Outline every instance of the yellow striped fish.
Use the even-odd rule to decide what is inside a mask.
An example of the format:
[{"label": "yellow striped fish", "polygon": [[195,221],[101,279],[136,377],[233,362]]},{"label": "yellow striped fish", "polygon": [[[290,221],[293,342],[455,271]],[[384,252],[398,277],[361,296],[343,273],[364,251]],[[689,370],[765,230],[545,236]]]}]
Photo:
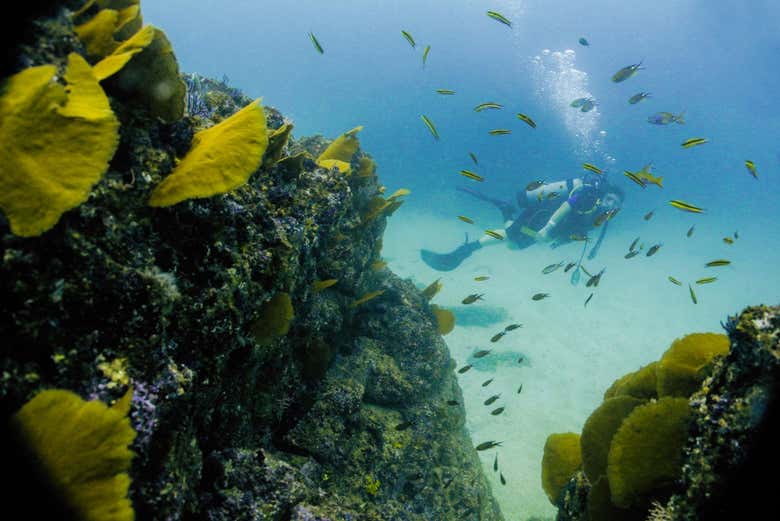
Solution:
[{"label": "yellow striped fish", "polygon": [[309,36],[311,41],[315,48],[320,54],[324,54],[324,51],[322,47],[313,33],[314,32],[309,32]]},{"label": "yellow striped fish", "polygon": [[603,174],[603,170],[589,163],[583,163],[583,168],[594,173],[599,174]]},{"label": "yellow striped fish", "polygon": [[707,143],[709,141],[705,138],[691,138],[686,140],[680,145],[684,148],[689,148]]},{"label": "yellow striped fish", "polygon": [[490,136],[491,135],[504,135],[511,134],[511,130],[509,129],[494,129],[489,131]]},{"label": "yellow striped fish", "polygon": [[678,286],[681,286],[682,284],[680,281],[673,277],[672,276],[668,276],[668,280],[672,283]]},{"label": "yellow striped fish", "polygon": [[435,91],[439,94],[444,95],[454,95],[456,92],[454,90],[446,89],[438,89]]},{"label": "yellow striped fish", "polygon": [[425,66],[429,52],[430,52],[431,46],[429,45],[425,47],[425,48],[422,55],[422,63],[423,67]]},{"label": "yellow striped fish", "polygon": [[485,234],[493,238],[500,240],[504,240],[504,237],[500,234],[494,231],[490,230],[485,230]]},{"label": "yellow striped fish", "polygon": [[329,279],[325,280],[318,280],[313,283],[313,289],[315,293],[317,293],[327,288],[332,286],[338,282],[338,279]]},{"label": "yellow striped fish", "polygon": [[711,283],[717,280],[717,277],[708,277],[706,278],[698,279],[695,283],[699,285]]},{"label": "yellow striped fish", "polygon": [[745,163],[746,168],[747,168],[749,173],[755,178],[753,179],[758,179],[757,170],[753,161],[749,160],[746,160]]},{"label": "yellow striped fish", "polygon": [[474,108],[475,113],[476,112],[480,112],[487,109],[499,109],[503,108],[503,105],[493,102],[486,102],[478,105]]},{"label": "yellow striped fish", "polygon": [[693,213],[703,213],[704,209],[698,207],[684,201],[678,200],[672,200],[668,202],[672,205],[672,206],[681,210],[686,211]]},{"label": "yellow striped fish", "polygon": [[484,178],[481,176],[471,171],[467,170],[462,170],[461,169],[460,174],[466,177],[476,181],[483,182]]},{"label": "yellow striped fish", "polygon": [[475,165],[478,165],[478,161],[477,157],[473,152],[469,152],[469,155]]},{"label": "yellow striped fish", "polygon": [[499,13],[495,11],[488,10],[487,12],[487,16],[493,19],[510,27],[512,26],[511,21],[509,21],[506,17]]},{"label": "yellow striped fish", "polygon": [[405,30],[401,30],[402,35],[414,49],[415,45],[416,47],[416,44],[411,34]]},{"label": "yellow striped fish", "polygon": [[424,123],[436,140],[439,140],[439,135],[434,125],[430,120],[429,118],[424,115],[421,115],[421,118]]},{"label": "yellow striped fish", "polygon": [[379,290],[364,294],[363,296],[349,304],[349,307],[352,308],[356,307],[374,298],[383,294],[386,290]]},{"label": "yellow striped fish", "polygon": [[717,259],[719,260],[714,260],[707,263],[706,266],[709,267],[717,267],[730,265],[731,261],[723,259]]},{"label": "yellow striped fish", "polygon": [[695,305],[696,304],[698,303],[696,295],[693,289],[689,283],[689,291],[691,299]]},{"label": "yellow striped fish", "polygon": [[533,128],[536,128],[536,123],[528,116],[524,114],[520,113],[519,113],[515,116],[519,119],[523,121]]},{"label": "yellow striped fish", "polygon": [[466,216],[461,215],[457,215],[458,219],[466,223],[470,224],[474,224],[474,220]]},{"label": "yellow striped fish", "polygon": [[627,170],[624,170],[624,175],[637,184],[643,188],[646,188],[646,183],[634,173]]}]

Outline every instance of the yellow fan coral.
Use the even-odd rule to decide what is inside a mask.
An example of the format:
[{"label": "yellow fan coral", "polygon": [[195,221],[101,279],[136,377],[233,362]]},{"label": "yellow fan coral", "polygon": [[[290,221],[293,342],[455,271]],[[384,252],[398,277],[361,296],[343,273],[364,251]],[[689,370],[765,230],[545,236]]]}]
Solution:
[{"label": "yellow fan coral", "polygon": [[730,346],[728,337],[724,334],[708,333],[694,333],[674,341],[670,347],[664,354],[658,364],[657,373],[657,387],[659,396],[672,396],[687,397],[697,390],[705,376],[702,372],[709,364],[715,356],[727,354]]},{"label": "yellow fan coral", "polygon": [[606,399],[617,396],[630,396],[638,398],[648,399],[657,397],[656,384],[657,386],[656,370],[658,362],[652,362],[636,371],[623,376],[614,382],[612,386],[605,392],[604,399]]},{"label": "yellow fan coral", "polygon": [[363,129],[363,126],[358,126],[340,136],[329,145],[316,160],[317,165],[326,168],[338,168],[339,172],[347,174],[351,171],[350,163],[354,154],[356,153],[359,147],[359,141],[355,135]]},{"label": "yellow fan coral", "polygon": [[127,497],[130,481],[128,474],[133,454],[128,447],[136,436],[127,417],[133,392],[129,390],[112,408],[99,401],[85,401],[72,392],[63,390],[48,390],[40,393],[22,407],[13,417],[13,423],[21,437],[35,455],[55,488],[82,520],[89,521],[133,521],[134,515],[131,503]]},{"label": "yellow fan coral", "polygon": [[556,503],[564,487],[581,465],[580,435],[572,432],[564,433],[551,434],[546,440],[542,462],[542,482],[543,488],[552,504]]},{"label": "yellow fan coral", "polygon": [[676,398],[666,397],[653,402],[635,407],[622,423],[612,439],[607,460],[607,474],[613,502],[618,507],[627,508],[641,502],[647,494],[671,485],[680,474],[683,454],[682,449],[688,434],[688,425],[691,412],[687,398]]},{"label": "yellow fan coral", "polygon": [[121,70],[129,62],[132,57],[141,52],[152,43],[156,33],[153,26],[146,26],[135,34],[129,39],[116,48],[113,52],[98,62],[93,69],[97,78],[101,81],[112,76]]},{"label": "yellow fan coral", "polygon": [[258,99],[229,118],[210,128],[199,132],[194,136],[192,148],[170,175],[154,189],[149,202],[150,206],[169,206],[190,198],[207,197],[228,192],[244,184],[260,164],[268,143],[266,128],[265,115]]},{"label": "yellow fan coral", "polygon": [[[89,20],[74,27],[75,32],[86,48],[87,54],[91,59],[100,59],[112,53],[119,45],[123,41],[130,37],[140,29],[143,23],[139,5],[128,5],[120,7],[103,8]],[[78,17],[90,9],[96,2],[89,2],[81,9],[75,13],[73,17]]]},{"label": "yellow fan coral", "polygon": [[269,143],[264,158],[264,164],[269,164],[274,163],[281,159],[284,148],[286,145],[293,127],[292,123],[288,123],[269,133],[268,139]]},{"label": "yellow fan coral", "polygon": [[8,219],[12,233],[23,236],[39,235],[55,225],[63,213],[85,201],[93,185],[102,178],[118,144],[118,122],[111,109],[107,98],[86,61],[73,52],[68,58],[65,80],[67,87],[55,82],[56,66],[47,65],[28,68],[8,79],[0,100],[0,206]]},{"label": "yellow fan coral", "polygon": [[438,332],[442,335],[446,335],[454,329],[455,321],[455,316],[451,311],[441,308],[435,305],[431,305],[431,309],[436,319]]}]

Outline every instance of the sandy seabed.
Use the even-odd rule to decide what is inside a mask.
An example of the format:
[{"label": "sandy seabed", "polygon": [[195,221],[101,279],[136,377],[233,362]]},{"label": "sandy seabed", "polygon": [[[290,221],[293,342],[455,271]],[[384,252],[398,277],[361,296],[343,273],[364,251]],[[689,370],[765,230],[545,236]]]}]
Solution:
[{"label": "sandy seabed", "polygon": [[[601,402],[605,390],[619,377],[659,358],[674,339],[692,332],[722,331],[720,321],[749,304],[776,303],[780,285],[773,269],[779,254],[755,255],[767,247],[748,230],[741,231],[740,239],[730,246],[722,242],[723,230],[709,229],[701,222],[690,239],[685,235],[690,223],[672,214],[646,222],[640,216],[614,221],[596,259],[582,261],[591,274],[607,267],[598,288],[586,288],[588,276],[583,273],[577,286],[570,282],[572,271],[542,274],[543,267],[561,261],[577,261],[583,245],[575,242],[555,249],[539,244],[524,250],[512,250],[502,244],[478,250],[453,272],[437,272],[420,261],[420,247],[446,253],[462,243],[464,231],[477,238],[482,229],[435,214],[399,212],[390,219],[384,240],[383,255],[396,275],[413,280],[421,288],[440,277],[444,287],[432,301],[455,312],[456,327],[445,339],[458,368],[470,363],[474,368],[457,376],[463,391],[469,431],[475,444],[490,440],[502,441],[500,449],[479,452],[486,472],[506,519],[553,518],[556,511],[541,488],[541,460],[546,437],[553,432],[579,432],[591,411]],[[638,235],[646,250],[656,242],[664,243],[658,254],[647,258],[644,251],[632,259],[623,259],[630,244]],[[732,259],[732,266],[707,269],[705,262],[718,258]],[[489,339],[512,323],[524,324],[494,343]],[[471,293],[484,293],[484,298],[469,306],[460,301]],[[502,485],[492,466],[496,455],[507,485]],[[494,349],[490,355],[475,361],[471,355],[479,349]],[[696,285],[694,280],[717,275],[715,284]],[[550,293],[549,298],[535,302],[530,297],[539,292]],[[699,304],[692,303],[687,285],[692,283]],[[483,401],[497,393],[501,397],[488,407]],[[684,283],[678,287],[668,281],[669,274]],[[505,412],[495,416],[490,412],[503,405]],[[488,281],[475,282],[476,276],[490,276]],[[592,291],[594,295],[586,308],[583,303]]]}]

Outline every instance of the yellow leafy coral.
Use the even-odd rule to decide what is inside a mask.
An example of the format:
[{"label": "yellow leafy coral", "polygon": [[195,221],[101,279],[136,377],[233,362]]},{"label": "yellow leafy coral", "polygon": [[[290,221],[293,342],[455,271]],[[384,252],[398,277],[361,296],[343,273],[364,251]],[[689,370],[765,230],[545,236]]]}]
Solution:
[{"label": "yellow leafy coral", "polygon": [[13,424],[36,457],[54,487],[82,520],[89,521],[131,521],[135,518],[132,506],[127,496],[130,480],[128,473],[133,455],[129,448],[136,435],[127,417],[132,397],[132,389],[111,407],[99,401],[85,401],[72,392],[63,390],[47,390],[40,393],[22,407],[13,417]]},{"label": "yellow leafy coral", "polygon": [[132,57],[141,52],[151,44],[156,34],[153,26],[146,26],[120,45],[110,54],[106,56],[96,64],[93,69],[97,78],[101,81],[112,76],[121,70],[130,61]]},{"label": "yellow leafy coral", "polygon": [[455,323],[455,317],[453,313],[447,309],[441,308],[435,305],[431,305],[431,309],[436,319],[438,332],[442,335],[445,335],[449,333],[454,329]]},{"label": "yellow leafy coral", "polygon": [[316,164],[324,168],[336,168],[342,173],[349,174],[351,171],[350,161],[359,148],[359,141],[355,135],[363,129],[363,126],[358,126],[340,136],[329,145],[316,160]]},{"label": "yellow leafy coral", "polygon": [[55,81],[56,66],[46,65],[28,68],[9,78],[0,97],[0,206],[8,219],[13,234],[24,236],[40,235],[55,225],[63,213],[77,206],[86,200],[94,184],[102,178],[118,144],[118,122],[110,107],[108,100],[87,62],[79,54],[72,53],[68,57],[64,86]]},{"label": "yellow leafy coral", "polygon": [[728,354],[730,345],[728,337],[724,334],[708,333],[694,333],[674,341],[670,347],[664,354],[658,364],[657,373],[658,396],[689,396],[698,389],[705,376],[704,370],[712,361],[715,356]]},{"label": "yellow leafy coral", "polygon": [[155,188],[149,200],[149,205],[159,207],[172,205],[191,198],[207,197],[228,192],[244,184],[260,164],[268,143],[265,116],[259,98],[229,118],[210,128],[199,132],[194,136],[192,148],[170,175]]},{"label": "yellow leafy coral", "polygon": [[574,432],[551,434],[546,440],[542,462],[542,482],[543,488],[552,504],[556,503],[564,487],[579,468],[582,462],[580,446],[580,436]]}]

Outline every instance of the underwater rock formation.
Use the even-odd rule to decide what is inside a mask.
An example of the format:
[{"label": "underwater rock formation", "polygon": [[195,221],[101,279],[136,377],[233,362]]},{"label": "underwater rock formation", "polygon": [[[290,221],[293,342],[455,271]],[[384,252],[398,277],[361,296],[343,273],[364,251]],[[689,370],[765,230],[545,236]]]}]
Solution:
[{"label": "underwater rock formation", "polygon": [[780,307],[750,307],[723,325],[729,336],[710,334],[693,334],[675,342],[661,359],[617,380],[605,394],[605,400],[586,422],[582,436],[583,470],[575,472],[556,500],[559,521],[607,520],[693,521],[698,520],[731,519],[772,508],[772,476],[779,462],[777,446],[780,369]]},{"label": "underwater rock formation", "polygon": [[[0,337],[0,397],[5,420],[45,389],[60,389],[110,405],[132,388],[129,418],[133,430],[130,496],[136,519],[449,520],[503,520],[464,427],[464,407],[447,405],[447,400],[463,401],[433,308],[411,282],[401,280],[381,264],[381,240],[388,216],[401,205],[402,190],[385,199],[370,157],[356,146],[345,165],[320,166],[314,161],[330,144],[322,137],[295,139],[280,112],[263,106],[270,143],[262,162],[254,158],[248,181],[162,206],[150,206],[149,198],[192,148],[193,136],[236,114],[253,101],[225,83],[191,75],[185,77],[187,112],[182,118],[148,104],[109,81],[103,86],[119,125],[119,143],[107,169],[84,201],[62,214],[48,230],[30,238],[14,234],[5,215],[0,218]],[[17,48],[16,72],[35,65],[63,66],[71,52],[87,55],[67,9],[34,22],[30,40]],[[23,471],[29,460],[12,453],[5,472]],[[87,18],[113,2],[92,2],[91,10],[78,15]],[[21,499],[27,482],[21,479],[15,485]],[[36,505],[24,505],[31,518],[36,518]],[[74,10],[84,2],[68,2]]]}]

